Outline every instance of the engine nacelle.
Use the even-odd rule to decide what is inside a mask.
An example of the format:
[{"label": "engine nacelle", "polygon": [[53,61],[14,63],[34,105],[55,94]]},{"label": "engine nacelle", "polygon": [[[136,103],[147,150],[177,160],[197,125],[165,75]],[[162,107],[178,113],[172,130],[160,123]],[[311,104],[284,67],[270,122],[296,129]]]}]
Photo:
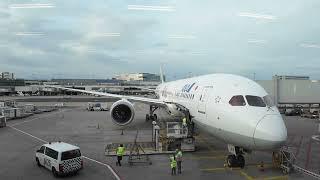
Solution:
[{"label": "engine nacelle", "polygon": [[111,117],[114,123],[120,126],[124,126],[130,124],[134,118],[135,114],[135,111],[132,103],[124,99],[117,101],[111,106],[110,111]]}]

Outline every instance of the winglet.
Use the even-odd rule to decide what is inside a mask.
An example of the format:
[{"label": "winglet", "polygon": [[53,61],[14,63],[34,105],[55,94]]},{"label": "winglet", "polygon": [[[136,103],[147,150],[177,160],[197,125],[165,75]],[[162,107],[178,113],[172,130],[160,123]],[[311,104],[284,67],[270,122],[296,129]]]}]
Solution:
[{"label": "winglet", "polygon": [[164,83],[164,77],[162,68],[162,64],[160,67],[160,75],[161,83]]}]

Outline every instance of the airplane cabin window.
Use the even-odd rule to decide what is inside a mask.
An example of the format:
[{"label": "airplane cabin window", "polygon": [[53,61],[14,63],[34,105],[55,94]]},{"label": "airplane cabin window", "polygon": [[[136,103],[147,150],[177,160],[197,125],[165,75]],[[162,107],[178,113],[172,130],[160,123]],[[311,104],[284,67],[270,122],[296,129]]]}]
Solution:
[{"label": "airplane cabin window", "polygon": [[234,96],[230,99],[229,104],[233,106],[245,106],[246,104],[246,103],[243,96],[241,95],[238,95]]},{"label": "airplane cabin window", "polygon": [[261,97],[249,95],[246,95],[246,97],[247,101],[250,106],[261,107],[266,107],[266,105],[264,101]]},{"label": "airplane cabin window", "polygon": [[270,95],[266,95],[268,96],[264,96],[263,98],[265,102],[267,105],[267,106],[271,107],[275,106],[275,105]]}]

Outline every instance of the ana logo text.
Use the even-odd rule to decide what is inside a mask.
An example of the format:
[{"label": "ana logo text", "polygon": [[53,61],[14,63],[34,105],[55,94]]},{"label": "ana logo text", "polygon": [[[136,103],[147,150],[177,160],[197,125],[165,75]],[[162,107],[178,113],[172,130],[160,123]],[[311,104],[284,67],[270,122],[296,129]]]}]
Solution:
[{"label": "ana logo text", "polygon": [[194,83],[190,84],[187,84],[183,86],[182,91],[183,92],[188,92],[189,93],[194,85],[196,84]]}]

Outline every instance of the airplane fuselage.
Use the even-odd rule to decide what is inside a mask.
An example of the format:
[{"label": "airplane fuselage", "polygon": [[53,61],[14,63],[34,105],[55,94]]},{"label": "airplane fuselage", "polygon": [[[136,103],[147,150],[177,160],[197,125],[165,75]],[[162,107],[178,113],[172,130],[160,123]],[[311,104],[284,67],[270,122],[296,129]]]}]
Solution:
[{"label": "airplane fuselage", "polygon": [[214,136],[230,144],[252,150],[273,150],[279,148],[286,141],[287,135],[286,127],[280,114],[276,106],[271,102],[270,97],[262,87],[252,80],[239,76],[228,74],[213,74],[179,80],[161,84],[157,87],[156,92],[160,100],[170,103],[180,104],[189,110],[192,119],[196,126],[208,132]]}]

